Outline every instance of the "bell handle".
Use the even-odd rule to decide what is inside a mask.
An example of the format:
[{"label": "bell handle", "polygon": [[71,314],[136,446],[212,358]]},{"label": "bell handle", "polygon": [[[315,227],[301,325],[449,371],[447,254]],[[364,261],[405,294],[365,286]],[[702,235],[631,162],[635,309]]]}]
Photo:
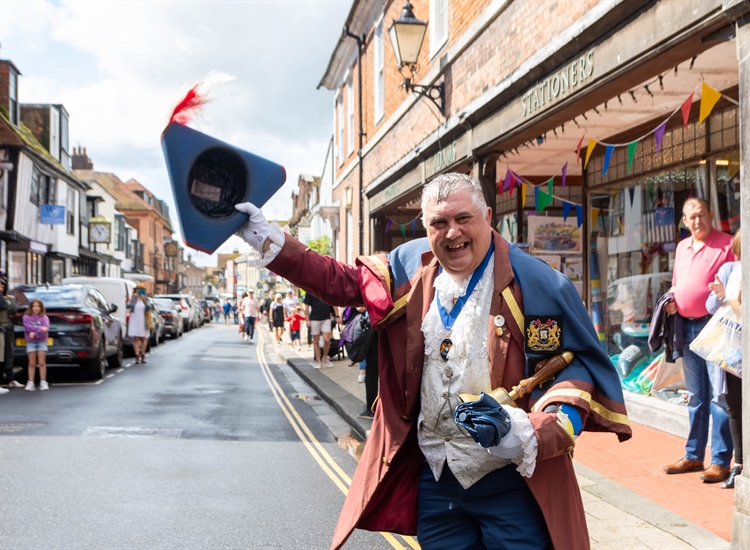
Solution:
[{"label": "bell handle", "polygon": [[570,364],[575,356],[573,352],[569,351],[564,352],[541,362],[541,366],[537,372],[531,377],[521,380],[518,385],[513,387],[509,394],[511,398],[515,401],[532,391],[532,389]]}]

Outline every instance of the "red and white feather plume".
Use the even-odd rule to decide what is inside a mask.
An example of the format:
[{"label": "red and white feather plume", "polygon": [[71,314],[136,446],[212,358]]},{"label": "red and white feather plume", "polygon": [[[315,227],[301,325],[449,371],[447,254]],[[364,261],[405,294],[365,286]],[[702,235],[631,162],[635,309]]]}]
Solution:
[{"label": "red and white feather plume", "polygon": [[204,79],[191,87],[183,98],[177,103],[172,112],[169,122],[176,122],[180,124],[187,125],[198,116],[203,106],[211,100],[209,94],[213,87],[224,82],[232,81],[237,77],[224,73],[215,71],[211,71]]}]

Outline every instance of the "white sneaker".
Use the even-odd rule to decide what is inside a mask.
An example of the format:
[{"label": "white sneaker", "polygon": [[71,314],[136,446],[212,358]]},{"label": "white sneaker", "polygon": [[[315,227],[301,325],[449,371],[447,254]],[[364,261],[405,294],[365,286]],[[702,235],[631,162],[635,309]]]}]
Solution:
[{"label": "white sneaker", "polygon": [[323,364],[327,367],[333,367],[333,365],[329,359],[327,357],[323,362]]},{"label": "white sneaker", "polygon": [[9,393],[10,390],[9,390],[5,388],[1,388],[0,386],[0,395],[4,394]]},{"label": "white sneaker", "polygon": [[316,362],[317,363],[313,363],[315,364],[313,365],[315,369],[321,369],[321,364]]},{"label": "white sneaker", "polygon": [[15,380],[13,380],[8,384],[8,388],[24,388],[24,385],[19,382]]},{"label": "white sneaker", "polygon": [[29,380],[26,385],[25,387],[25,391],[35,391],[35,385],[33,381]]},{"label": "white sneaker", "polygon": [[47,382],[45,381],[40,381],[40,388],[39,386],[40,391],[45,391],[49,390],[49,386]]},{"label": "white sneaker", "polygon": [[358,377],[358,382],[360,383],[364,383],[365,381],[365,375],[363,374],[359,374]]}]

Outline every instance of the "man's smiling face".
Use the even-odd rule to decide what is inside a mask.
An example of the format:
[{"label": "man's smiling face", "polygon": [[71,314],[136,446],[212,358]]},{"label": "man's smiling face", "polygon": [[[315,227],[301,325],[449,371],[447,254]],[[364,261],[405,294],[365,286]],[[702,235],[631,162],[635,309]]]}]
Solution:
[{"label": "man's smiling face", "polygon": [[491,210],[488,206],[484,213],[474,202],[471,190],[467,188],[460,188],[438,204],[431,202],[425,205],[424,217],[429,245],[443,269],[455,278],[461,278],[471,274],[481,263],[490,245],[491,237]]}]

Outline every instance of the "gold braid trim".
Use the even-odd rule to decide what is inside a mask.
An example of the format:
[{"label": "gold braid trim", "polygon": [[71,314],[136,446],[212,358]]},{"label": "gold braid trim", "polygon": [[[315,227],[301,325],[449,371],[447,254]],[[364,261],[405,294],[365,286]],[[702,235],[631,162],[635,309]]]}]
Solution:
[{"label": "gold braid trim", "polygon": [[629,425],[629,421],[626,415],[612,411],[606,408],[601,404],[593,400],[590,393],[583,390],[570,388],[563,388],[552,390],[543,395],[541,399],[533,406],[532,411],[537,412],[549,401],[556,397],[573,397],[581,399],[588,403],[591,411],[611,422],[619,424]]},{"label": "gold braid trim", "polygon": [[506,287],[501,293],[507,304],[522,335],[524,331],[524,317],[522,312],[510,289],[510,287]]},{"label": "gold braid trim", "polygon": [[395,313],[401,309],[406,305],[408,294],[406,294],[403,296],[394,303],[394,307],[391,310],[378,324],[382,324],[388,319]]},{"label": "gold braid trim", "polygon": [[386,281],[387,288],[390,293],[391,286],[391,280],[390,273],[388,268],[378,256],[374,255],[366,257],[370,261],[371,261],[380,272],[383,277]]}]

